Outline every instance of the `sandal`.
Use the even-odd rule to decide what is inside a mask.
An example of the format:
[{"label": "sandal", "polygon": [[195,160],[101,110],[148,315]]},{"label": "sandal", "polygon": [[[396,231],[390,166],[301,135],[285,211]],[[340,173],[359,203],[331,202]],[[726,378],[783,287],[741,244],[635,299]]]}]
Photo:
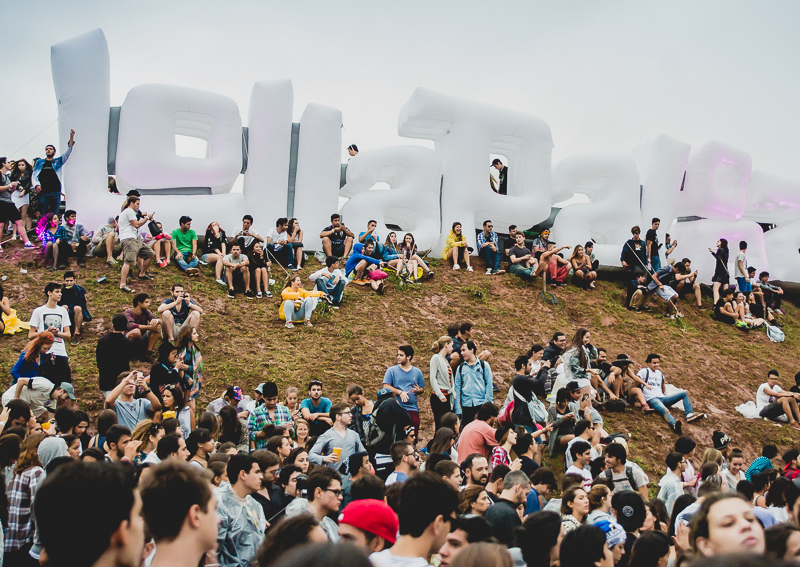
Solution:
[{"label": "sandal", "polygon": [[126,285],[119,288],[122,291],[126,293],[133,293],[133,289]]}]

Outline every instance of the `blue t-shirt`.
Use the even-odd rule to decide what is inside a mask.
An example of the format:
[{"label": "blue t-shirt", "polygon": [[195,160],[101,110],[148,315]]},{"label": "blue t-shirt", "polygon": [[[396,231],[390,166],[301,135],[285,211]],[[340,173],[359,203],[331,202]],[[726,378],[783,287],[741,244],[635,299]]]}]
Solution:
[{"label": "blue t-shirt", "polygon": [[411,388],[416,387],[425,388],[424,376],[419,368],[413,367],[407,372],[402,369],[399,365],[388,367],[382,383],[408,393],[408,402],[402,402],[399,396],[396,396],[399,405],[408,411],[413,411],[418,412],[417,395],[411,392]]},{"label": "blue t-shirt", "polygon": [[325,397],[320,397],[319,405],[315,407],[312,402],[311,398],[307,398],[302,401],[300,405],[300,409],[304,408],[308,409],[311,413],[327,413],[330,411],[332,404],[331,400]]},{"label": "blue t-shirt", "polygon": [[147,417],[147,412],[151,411],[151,403],[149,399],[143,398],[138,398],[128,402],[117,399],[114,408],[118,417],[118,424],[124,426],[133,431],[138,423]]}]

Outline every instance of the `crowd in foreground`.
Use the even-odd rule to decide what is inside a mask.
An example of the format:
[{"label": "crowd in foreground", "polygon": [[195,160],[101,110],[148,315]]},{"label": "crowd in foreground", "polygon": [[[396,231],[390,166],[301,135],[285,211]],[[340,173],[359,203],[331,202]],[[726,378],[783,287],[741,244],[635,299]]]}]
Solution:
[{"label": "crowd in foreground", "polygon": [[[426,373],[416,365],[414,347],[400,344],[374,398],[358,383],[347,388],[347,403],[324,397],[324,383],[314,378],[300,389],[264,382],[248,393],[235,384],[201,410],[204,364],[200,331],[205,310],[181,282],[172,285],[170,296],[156,300],[129,287],[129,275],[142,286],[154,277],[149,268],[174,262],[191,279],[207,264],[230,297],[269,298],[273,265],[284,265],[288,276],[278,314],[291,329],[296,321],[308,325],[320,299],[339,308],[346,283],[363,284],[382,294],[387,268],[409,284],[434,274],[416,249],[413,235],[378,237],[374,220],[356,237],[335,213],[321,235],[327,266],[310,276],[316,290],[302,289],[302,232],[296,219],[278,219],[275,230],[261,238],[248,215],[233,239],[211,222],[201,248],[188,216],[170,233],[140,209],[141,196],[131,191],[120,214],[91,234],[76,222],[77,213],[68,209],[64,225],[54,210],[45,211],[38,225],[45,260],[60,269],[74,256],[81,268],[88,255],[123,263],[120,290],[133,293],[131,305],[112,318],[110,331],[96,342],[97,383],[105,404],[93,430],[73,387],[67,345],[81,342],[83,323],[92,320],[86,293],[71,270],[44,287],[44,304],[31,313],[27,343],[13,369],[0,416],[0,462],[7,486],[0,499],[4,565],[179,565],[266,566],[279,565],[467,566],[664,567],[718,555],[791,560],[800,552],[797,503],[800,453],[786,450],[777,465],[778,448],[765,445],[761,457],[749,463],[724,432],[715,431],[702,455],[682,425],[703,419],[686,391],[668,383],[660,354],[652,353],[639,365],[622,352],[612,359],[585,328],[570,338],[558,331],[547,345],[534,344],[514,360],[515,374],[506,397],[498,399],[491,352],[480,347],[470,322],[453,323],[432,346]],[[516,245],[502,248],[489,220],[477,240],[489,276],[502,273],[500,258],[509,257],[511,273],[563,285],[571,271],[574,284],[593,289],[597,266],[589,242],[566,261],[545,230],[529,249],[523,233],[510,228]],[[664,475],[656,485],[641,469],[625,434],[609,432],[603,416],[610,412],[658,413],[677,437],[664,458]],[[762,415],[800,428],[799,390],[783,391],[773,370],[755,396]],[[634,253],[645,251],[642,284],[664,292],[669,283],[656,262],[659,246],[648,238],[632,246]],[[457,269],[473,270],[465,238],[457,222],[442,255]],[[35,161],[33,188],[55,183],[70,152],[57,159],[50,145],[47,160]],[[434,422],[434,436],[426,443],[419,441],[421,419]],[[686,276],[687,260],[669,264],[673,272]],[[701,305],[697,281],[682,279]],[[639,288],[631,294],[642,308],[649,300]],[[136,359],[150,365],[148,373],[130,370]],[[430,416],[419,406],[422,395],[430,396]],[[0,193],[20,187],[3,179]]]}]

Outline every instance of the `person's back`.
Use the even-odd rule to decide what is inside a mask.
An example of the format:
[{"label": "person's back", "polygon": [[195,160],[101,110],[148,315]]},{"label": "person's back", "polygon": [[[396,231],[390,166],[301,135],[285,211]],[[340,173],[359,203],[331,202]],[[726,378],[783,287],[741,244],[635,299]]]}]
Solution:
[{"label": "person's back", "polygon": [[117,378],[121,373],[130,371],[130,361],[134,355],[134,347],[132,342],[123,334],[127,327],[127,320],[124,314],[117,314],[112,319],[113,331],[108,333],[98,340],[96,351],[96,362],[98,367],[99,385],[100,390],[106,394],[115,388]]},{"label": "person's back", "polygon": [[491,448],[497,446],[497,442],[495,438],[495,431],[491,424],[496,418],[498,410],[491,402],[487,402],[482,405],[478,411],[477,418],[462,429],[459,438],[458,452],[461,460],[467,456],[475,453],[480,454],[488,458]]}]

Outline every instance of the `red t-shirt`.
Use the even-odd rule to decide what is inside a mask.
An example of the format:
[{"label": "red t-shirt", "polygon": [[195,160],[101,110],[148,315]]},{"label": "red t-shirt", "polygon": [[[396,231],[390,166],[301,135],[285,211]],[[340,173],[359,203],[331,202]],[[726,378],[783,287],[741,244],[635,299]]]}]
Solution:
[{"label": "red t-shirt", "polygon": [[489,458],[491,448],[498,445],[495,436],[495,429],[483,421],[476,419],[463,428],[459,437],[459,442],[457,451],[459,458],[459,464],[465,460],[470,454],[476,453]]}]

